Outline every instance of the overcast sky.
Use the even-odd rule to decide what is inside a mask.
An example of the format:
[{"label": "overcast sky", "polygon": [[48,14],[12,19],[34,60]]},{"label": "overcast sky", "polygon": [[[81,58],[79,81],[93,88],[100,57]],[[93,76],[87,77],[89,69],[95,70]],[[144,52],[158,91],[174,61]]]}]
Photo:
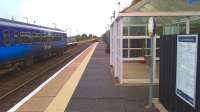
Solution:
[{"label": "overcast sky", "polygon": [[132,0],[4,0],[0,0],[0,18],[5,18],[10,19],[13,15],[17,21],[21,21],[26,22],[26,19],[22,18],[24,17],[28,17],[29,19],[29,23],[33,23],[34,20],[36,20],[36,24],[41,25],[52,27],[54,27],[53,23],[56,23],[58,28],[64,29],[68,28],[68,31],[72,30],[72,35],[85,33],[90,34],[95,34],[99,36],[104,32],[105,32],[107,24],[110,24],[110,17],[115,9],[118,13],[118,4],[116,4],[120,1],[121,3],[121,9],[125,8],[126,7],[130,4]]}]

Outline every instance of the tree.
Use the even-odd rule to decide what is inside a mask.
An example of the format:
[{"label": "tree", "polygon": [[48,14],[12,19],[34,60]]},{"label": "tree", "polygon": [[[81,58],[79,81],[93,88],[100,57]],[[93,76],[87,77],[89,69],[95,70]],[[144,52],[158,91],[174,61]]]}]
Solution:
[{"label": "tree", "polygon": [[89,38],[93,38],[93,35],[91,34],[89,34]]},{"label": "tree", "polygon": [[83,33],[85,34],[82,34],[82,38],[85,38],[83,39],[87,38],[87,34]]}]

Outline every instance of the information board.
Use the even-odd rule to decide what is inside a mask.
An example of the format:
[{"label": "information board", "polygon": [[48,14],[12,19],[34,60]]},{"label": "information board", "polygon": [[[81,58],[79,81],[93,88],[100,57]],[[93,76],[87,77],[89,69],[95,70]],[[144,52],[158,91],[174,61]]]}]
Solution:
[{"label": "information board", "polygon": [[177,38],[177,58],[176,81],[176,95],[178,96],[186,102],[193,107],[195,107],[196,95],[196,83],[197,65],[197,58],[198,40],[198,35],[178,35]]}]

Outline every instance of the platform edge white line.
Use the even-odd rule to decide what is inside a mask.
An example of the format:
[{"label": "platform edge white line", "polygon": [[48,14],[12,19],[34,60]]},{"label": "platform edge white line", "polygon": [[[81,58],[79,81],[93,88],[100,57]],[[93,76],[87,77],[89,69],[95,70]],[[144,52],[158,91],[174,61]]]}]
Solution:
[{"label": "platform edge white line", "polygon": [[52,80],[60,74],[58,73],[60,73],[72,63],[85,52],[90,48],[93,44],[91,45],[83,51],[77,56],[63,67],[52,76],[44,82],[34,90],[28,95],[25,97],[20,101],[13,107],[6,112],[16,112],[17,108],[18,109],[25,103],[30,99],[36,94],[47,84]]}]

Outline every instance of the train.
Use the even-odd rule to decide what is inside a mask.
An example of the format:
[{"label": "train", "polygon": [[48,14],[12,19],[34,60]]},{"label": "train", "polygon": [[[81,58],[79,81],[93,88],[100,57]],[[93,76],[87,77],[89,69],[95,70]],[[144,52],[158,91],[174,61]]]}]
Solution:
[{"label": "train", "polygon": [[76,46],[78,43],[76,39],[77,38],[71,37],[69,38],[67,38],[67,43],[68,41],[67,46],[67,47]]},{"label": "train", "polygon": [[31,65],[35,59],[51,55],[59,54],[58,55],[63,53],[65,48],[67,44],[67,36],[66,32],[60,29],[54,28],[50,28],[48,27],[25,23],[6,19],[0,18],[0,70],[3,69],[9,68],[14,66],[14,67],[22,64],[25,65]]}]

